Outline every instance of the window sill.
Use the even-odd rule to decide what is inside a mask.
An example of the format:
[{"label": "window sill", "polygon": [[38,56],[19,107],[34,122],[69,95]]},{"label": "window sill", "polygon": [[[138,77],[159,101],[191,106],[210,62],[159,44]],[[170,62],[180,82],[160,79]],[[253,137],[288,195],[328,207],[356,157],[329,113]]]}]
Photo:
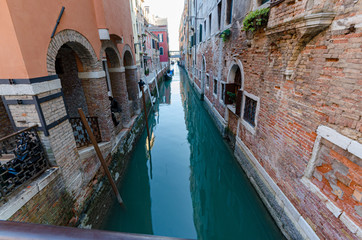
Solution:
[{"label": "window sill", "polygon": [[243,119],[241,119],[241,122],[242,124],[246,129],[247,130],[254,135],[255,135],[256,131],[255,128],[256,126],[254,127],[249,123]]},{"label": "window sill", "polygon": [[229,110],[233,113],[234,113],[235,116],[236,114],[236,107],[232,104],[228,104],[226,105],[228,109]]}]

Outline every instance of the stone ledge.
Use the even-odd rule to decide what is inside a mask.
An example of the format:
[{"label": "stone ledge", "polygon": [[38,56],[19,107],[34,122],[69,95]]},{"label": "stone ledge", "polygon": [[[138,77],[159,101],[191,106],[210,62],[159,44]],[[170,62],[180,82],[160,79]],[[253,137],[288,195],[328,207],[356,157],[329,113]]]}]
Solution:
[{"label": "stone ledge", "polygon": [[105,71],[99,71],[95,72],[78,72],[78,78],[83,79],[96,79],[105,77],[106,75]]},{"label": "stone ledge", "polygon": [[[244,143],[237,137],[235,147],[235,151],[236,153],[238,147],[241,152],[245,153],[248,162],[252,165],[255,172],[261,179],[262,182],[264,183],[275,199],[277,203],[283,210],[285,215],[289,216],[291,222],[290,224],[294,226],[299,231],[301,235],[305,235],[309,239],[319,239],[319,238],[314,231],[294,206],[288,199],[274,181],[260,164],[252,153]],[[238,159],[239,163],[243,168],[247,173],[248,171],[244,167]],[[264,197],[267,201],[271,201],[271,199]],[[283,228],[284,224],[283,222],[283,226],[278,226]],[[251,174],[249,172],[248,176]],[[238,155],[235,153],[236,156]]]},{"label": "stone ledge", "polygon": [[7,220],[20,209],[30,200],[42,190],[59,175],[59,167],[54,167],[47,170],[41,175],[33,181],[26,187],[12,197],[4,204],[0,208],[0,220]]},{"label": "stone ledge", "polygon": [[[93,145],[79,150],[78,150],[80,158],[82,161],[88,158],[96,155],[96,153]],[[111,152],[107,152],[106,149],[111,147],[111,142],[102,142],[98,144],[98,145],[101,151],[104,158],[108,157],[106,156]]]},{"label": "stone ledge", "polygon": [[7,84],[2,84],[0,88],[0,95],[9,95],[13,96],[26,95],[30,95],[32,96],[47,92],[58,89],[61,89],[61,86],[60,79],[54,79],[56,80],[52,80],[44,82],[28,84],[17,84],[13,85]]}]

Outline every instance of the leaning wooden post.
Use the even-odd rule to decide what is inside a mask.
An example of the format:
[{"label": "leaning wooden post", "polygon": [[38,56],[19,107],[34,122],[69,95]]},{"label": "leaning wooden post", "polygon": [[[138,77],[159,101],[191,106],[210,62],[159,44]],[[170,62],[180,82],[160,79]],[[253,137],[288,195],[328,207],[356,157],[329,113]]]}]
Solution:
[{"label": "leaning wooden post", "polygon": [[149,145],[150,143],[150,136],[148,124],[148,116],[146,104],[145,97],[144,89],[143,87],[145,84],[146,83],[142,80],[140,80],[139,83],[138,82],[140,88],[142,92],[142,96],[144,108],[145,118],[146,125],[148,137]]},{"label": "leaning wooden post", "polygon": [[82,122],[85,127],[88,134],[96,152],[101,163],[107,176],[113,190],[116,196],[118,201],[121,206],[125,206],[124,205],[123,201],[119,193],[115,183],[110,173],[106,163],[100,150],[97,142],[90,128],[87,120],[81,108],[78,108],[78,111]]}]

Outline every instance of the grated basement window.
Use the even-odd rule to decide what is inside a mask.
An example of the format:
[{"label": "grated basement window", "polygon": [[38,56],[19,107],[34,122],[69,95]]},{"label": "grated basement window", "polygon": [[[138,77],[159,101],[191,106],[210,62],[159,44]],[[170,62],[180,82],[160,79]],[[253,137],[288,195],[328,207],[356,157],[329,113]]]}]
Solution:
[{"label": "grated basement window", "polygon": [[255,127],[255,117],[256,113],[257,101],[256,101],[252,99],[247,96],[245,96],[245,103],[243,119],[254,127]]}]

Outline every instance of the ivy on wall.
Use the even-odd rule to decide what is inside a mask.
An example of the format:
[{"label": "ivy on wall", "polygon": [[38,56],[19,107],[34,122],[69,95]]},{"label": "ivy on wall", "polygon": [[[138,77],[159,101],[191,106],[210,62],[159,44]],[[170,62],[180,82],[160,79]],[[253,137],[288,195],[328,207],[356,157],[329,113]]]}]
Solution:
[{"label": "ivy on wall", "polygon": [[247,15],[243,21],[243,30],[246,31],[254,32],[257,30],[266,26],[268,21],[270,8],[263,8],[251,12]]}]

